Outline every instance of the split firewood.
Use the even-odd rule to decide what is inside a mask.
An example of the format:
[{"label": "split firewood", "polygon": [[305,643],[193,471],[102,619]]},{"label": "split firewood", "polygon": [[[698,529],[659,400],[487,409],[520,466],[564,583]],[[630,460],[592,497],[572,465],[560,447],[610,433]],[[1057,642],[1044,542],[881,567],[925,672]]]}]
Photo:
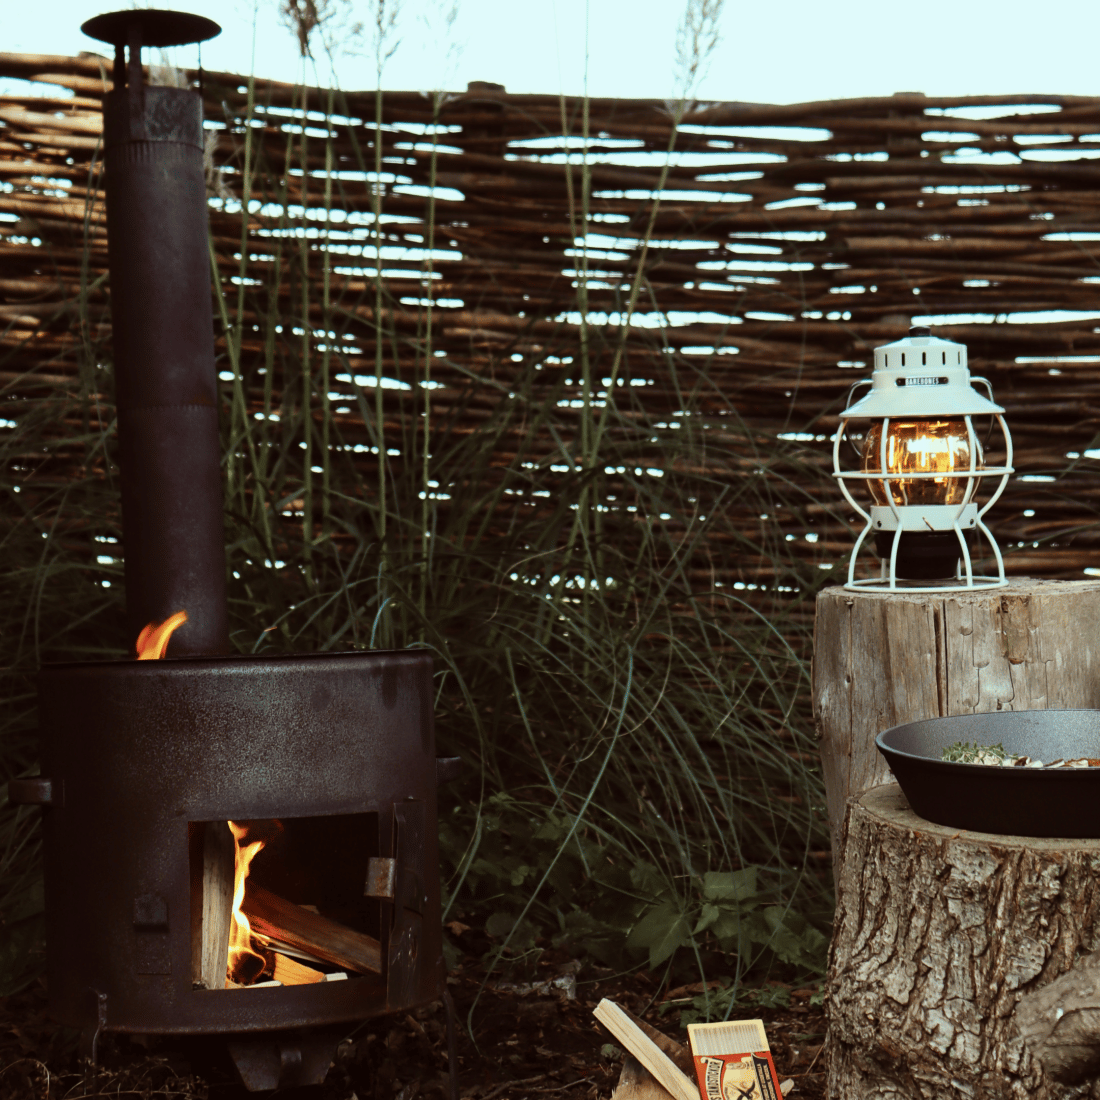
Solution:
[{"label": "split firewood", "polygon": [[342,971],[329,973],[312,972],[320,976],[317,978],[310,978],[308,981],[269,979],[248,985],[239,984],[226,978],[225,989],[250,989],[283,987],[289,985],[312,984],[347,980],[348,974]]},{"label": "split firewood", "polygon": [[264,940],[281,942],[328,962],[359,973],[382,973],[381,947],[376,939],[283,899],[249,880],[241,910],[248,919],[253,934]]},{"label": "split firewood", "polygon": [[695,1073],[693,1059],[688,1046],[666,1035],[655,1027],[622,1006],[618,1006],[623,1014],[659,1049],[664,1052],[680,1071],[690,1079],[694,1081]]},{"label": "split firewood", "polygon": [[197,986],[208,989],[222,989],[226,987],[226,965],[231,924],[234,889],[234,867],[236,843],[227,823],[223,821],[201,822],[199,840],[201,847],[201,907],[197,907],[198,922],[193,927],[193,981]]},{"label": "split firewood", "polygon": [[619,1080],[612,1094],[611,1100],[674,1100],[671,1095],[633,1055],[627,1053],[624,1058],[623,1066]]},{"label": "split firewood", "polygon": [[618,1087],[612,1100],[698,1100],[698,1089],[695,1082],[692,1058],[687,1048],[666,1036],[616,1003],[604,998],[597,1006],[593,1014],[627,1050],[627,1055]]},{"label": "split firewood", "polygon": [[[324,964],[325,960],[315,955],[277,939],[266,937],[261,937],[263,945],[271,950],[306,964],[315,968]],[[307,910],[311,907],[301,907]]]},{"label": "split firewood", "polygon": [[278,952],[274,952],[274,964],[272,970],[272,979],[286,985],[314,984],[325,981],[325,974],[321,971],[314,969]]}]

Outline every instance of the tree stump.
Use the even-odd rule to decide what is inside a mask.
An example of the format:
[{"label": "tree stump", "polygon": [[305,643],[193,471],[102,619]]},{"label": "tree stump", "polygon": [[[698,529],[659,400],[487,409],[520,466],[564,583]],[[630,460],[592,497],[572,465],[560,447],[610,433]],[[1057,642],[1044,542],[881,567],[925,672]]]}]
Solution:
[{"label": "tree stump", "polygon": [[[896,783],[876,788],[850,803],[829,970],[829,1100],[941,1100],[956,1096],[982,1100],[1057,1100],[1100,1095],[1097,1078],[1081,1083],[1100,1061],[1100,968],[1090,963],[1070,969],[1100,945],[1100,842],[999,836],[949,829],[915,816]],[[1067,1003],[1078,1007],[1075,1034],[1057,1034]]]},{"label": "tree stump", "polygon": [[1006,588],[935,593],[908,592],[876,593],[827,588],[818,595],[815,626],[812,690],[833,843],[834,869],[839,878],[842,847],[839,841],[847,800],[894,778],[873,743],[882,730],[911,721],[1001,709],[1100,708],[1100,582],[1015,579]]}]

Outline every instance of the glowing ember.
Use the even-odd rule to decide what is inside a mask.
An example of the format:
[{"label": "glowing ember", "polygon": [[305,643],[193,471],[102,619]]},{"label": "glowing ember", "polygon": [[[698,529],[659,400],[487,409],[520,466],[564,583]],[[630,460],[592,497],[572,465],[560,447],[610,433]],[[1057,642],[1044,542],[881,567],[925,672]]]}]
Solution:
[{"label": "glowing ember", "polygon": [[241,909],[245,893],[245,884],[252,860],[265,845],[264,840],[241,844],[248,832],[247,828],[230,820],[229,826],[236,840],[234,891],[227,963],[227,978],[237,984],[250,984],[259,977],[266,965],[266,960],[251,948],[251,925]]},{"label": "glowing ember", "polygon": [[168,643],[173,632],[189,619],[185,610],[180,610],[159,624],[151,622],[140,631],[136,644],[137,660],[158,660],[164,657]]}]

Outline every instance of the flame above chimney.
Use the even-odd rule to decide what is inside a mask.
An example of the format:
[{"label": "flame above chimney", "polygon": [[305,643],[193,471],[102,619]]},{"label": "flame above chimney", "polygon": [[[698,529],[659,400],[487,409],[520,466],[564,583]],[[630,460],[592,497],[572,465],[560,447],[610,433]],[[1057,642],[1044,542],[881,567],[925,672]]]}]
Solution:
[{"label": "flame above chimney", "polygon": [[150,622],[139,633],[135,647],[138,660],[158,660],[164,658],[172,633],[189,618],[185,610],[180,610],[161,623]]}]

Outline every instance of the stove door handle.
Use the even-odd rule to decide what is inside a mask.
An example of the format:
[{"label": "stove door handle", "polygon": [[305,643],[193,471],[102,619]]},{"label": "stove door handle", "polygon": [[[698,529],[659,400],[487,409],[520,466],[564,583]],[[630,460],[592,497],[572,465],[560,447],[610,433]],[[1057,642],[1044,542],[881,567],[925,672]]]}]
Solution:
[{"label": "stove door handle", "polygon": [[8,801],[16,805],[30,805],[53,806],[59,805],[61,801],[60,794],[61,785],[46,777],[36,776],[10,780],[8,784]]},{"label": "stove door handle", "polygon": [[436,778],[437,786],[457,778],[461,776],[465,770],[465,764],[461,757],[436,757]]}]

